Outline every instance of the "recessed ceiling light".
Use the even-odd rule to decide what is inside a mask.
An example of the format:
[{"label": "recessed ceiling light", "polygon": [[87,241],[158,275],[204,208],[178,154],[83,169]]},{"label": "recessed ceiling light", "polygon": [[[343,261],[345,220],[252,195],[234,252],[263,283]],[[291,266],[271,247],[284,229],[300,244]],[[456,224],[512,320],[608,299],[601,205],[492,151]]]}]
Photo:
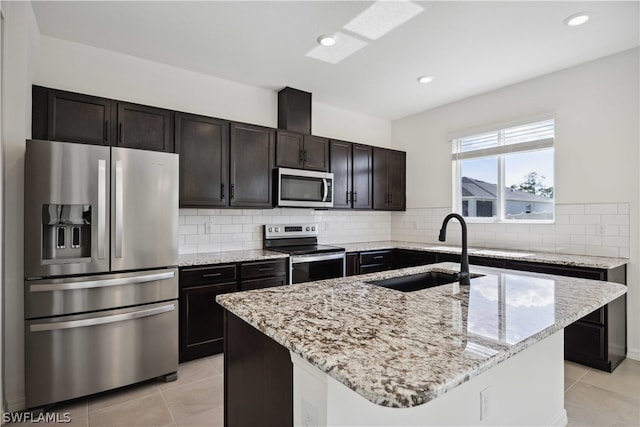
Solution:
[{"label": "recessed ceiling light", "polygon": [[367,42],[361,40],[338,31],[333,37],[341,42],[331,46],[317,45],[306,54],[307,57],[316,59],[333,64],[336,64],[348,57],[367,45]]},{"label": "recessed ceiling light", "polygon": [[422,76],[418,78],[417,81],[421,83],[429,83],[433,81],[433,77],[431,76]]},{"label": "recessed ceiling light", "polygon": [[568,17],[564,20],[565,25],[573,27],[581,25],[587,22],[590,18],[588,13],[586,12],[581,12],[576,14],[575,14]]},{"label": "recessed ceiling light", "polygon": [[335,45],[336,41],[336,36],[323,35],[317,38],[317,40],[320,45],[328,47],[331,46]]}]

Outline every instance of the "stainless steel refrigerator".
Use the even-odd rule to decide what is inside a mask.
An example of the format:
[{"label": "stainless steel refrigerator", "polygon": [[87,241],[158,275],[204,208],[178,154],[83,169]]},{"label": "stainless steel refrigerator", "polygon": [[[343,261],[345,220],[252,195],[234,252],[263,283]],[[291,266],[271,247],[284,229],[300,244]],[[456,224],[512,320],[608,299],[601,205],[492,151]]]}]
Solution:
[{"label": "stainless steel refrigerator", "polygon": [[119,387],[156,377],[174,378],[178,365],[178,155],[141,150],[28,139],[26,146],[25,176],[25,354],[26,404],[28,408],[46,405]]}]

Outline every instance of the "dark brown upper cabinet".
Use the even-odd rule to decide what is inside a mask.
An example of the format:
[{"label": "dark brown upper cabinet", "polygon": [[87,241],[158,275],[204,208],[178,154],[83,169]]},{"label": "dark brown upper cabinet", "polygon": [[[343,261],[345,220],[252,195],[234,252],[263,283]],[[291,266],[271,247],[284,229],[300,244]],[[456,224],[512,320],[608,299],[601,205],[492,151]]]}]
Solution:
[{"label": "dark brown upper cabinet", "polygon": [[118,133],[117,146],[122,147],[135,148],[157,151],[174,152],[173,133],[173,111],[147,106],[122,102],[118,102]]},{"label": "dark brown upper cabinet", "polygon": [[302,134],[311,134],[311,93],[288,87],[286,87],[278,92],[278,128]]},{"label": "dark brown upper cabinet", "polygon": [[242,123],[230,123],[230,206],[261,208],[272,208],[272,193],[275,144],[275,130],[270,128]]},{"label": "dark brown upper cabinet", "polygon": [[113,101],[107,99],[69,92],[33,86],[32,91],[33,106],[32,111],[32,135],[33,139],[39,139],[100,145],[110,145],[112,131],[112,113]]},{"label": "dark brown upper cabinet", "polygon": [[32,87],[32,138],[37,139],[56,140],[60,141],[124,147],[169,152],[174,152],[173,112],[168,110],[64,91],[36,86]]},{"label": "dark brown upper cabinet", "polygon": [[277,130],[276,155],[276,166],[281,167],[312,170],[325,172],[329,170],[329,140],[325,138],[309,135],[304,135],[293,132]]},{"label": "dark brown upper cabinet", "polygon": [[368,209],[372,208],[371,196],[372,188],[372,147],[364,145],[350,143],[342,141],[332,140],[330,143],[330,170],[334,175],[333,190],[334,188],[334,208],[347,208]]},{"label": "dark brown upper cabinet", "polygon": [[181,207],[219,207],[228,206],[229,122],[224,120],[182,113],[175,113],[175,145],[176,151],[180,156],[180,172],[179,199]]},{"label": "dark brown upper cabinet", "polygon": [[373,148],[373,208],[379,210],[406,210],[406,199],[405,195],[406,183],[406,153],[394,150],[379,148]]}]

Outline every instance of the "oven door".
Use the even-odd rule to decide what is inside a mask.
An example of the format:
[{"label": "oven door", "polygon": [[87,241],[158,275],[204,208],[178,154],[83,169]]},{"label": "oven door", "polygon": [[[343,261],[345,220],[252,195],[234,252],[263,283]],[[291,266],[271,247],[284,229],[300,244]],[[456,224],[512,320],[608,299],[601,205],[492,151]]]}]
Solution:
[{"label": "oven door", "polygon": [[345,252],[338,252],[336,253],[302,255],[290,256],[290,265],[289,284],[299,283],[327,279],[345,277]]},{"label": "oven door", "polygon": [[283,207],[333,207],[333,174],[329,173],[282,168],[278,168],[276,173],[277,177],[276,181],[277,185],[277,205]]}]

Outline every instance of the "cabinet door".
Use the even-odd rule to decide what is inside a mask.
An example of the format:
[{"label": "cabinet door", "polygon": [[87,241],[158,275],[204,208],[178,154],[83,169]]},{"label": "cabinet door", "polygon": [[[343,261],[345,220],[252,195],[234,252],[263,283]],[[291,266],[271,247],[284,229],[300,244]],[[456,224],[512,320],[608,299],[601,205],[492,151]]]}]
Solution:
[{"label": "cabinet door", "polygon": [[353,208],[364,209],[370,209],[373,207],[372,198],[372,190],[373,184],[372,180],[373,166],[373,151],[371,146],[357,144],[353,144],[353,168],[352,177],[353,204]]},{"label": "cabinet door", "polygon": [[240,123],[231,123],[230,133],[230,205],[240,207],[272,207],[272,184],[273,178],[275,129]]},{"label": "cabinet door", "polygon": [[388,197],[388,210],[406,210],[405,193],[406,153],[393,150],[389,150],[387,153],[387,171],[388,181],[387,185]]},{"label": "cabinet door", "polygon": [[388,150],[380,148],[373,148],[373,208],[380,210],[387,210],[388,198],[387,183],[388,179],[387,170],[387,152]]},{"label": "cabinet door", "polygon": [[122,147],[135,148],[157,151],[174,152],[173,135],[173,114],[171,111],[147,106],[118,102],[118,137],[117,146]]},{"label": "cabinet door", "polygon": [[106,99],[85,95],[48,89],[47,140],[95,144],[100,145],[110,145],[110,130],[112,101]]},{"label": "cabinet door", "polygon": [[182,288],[180,294],[180,362],[222,352],[224,335],[223,315],[224,309],[214,300],[217,295],[236,291],[238,286],[234,283],[203,285],[192,287]]},{"label": "cabinet door", "polygon": [[301,134],[285,131],[277,130],[276,155],[276,166],[279,167],[303,169],[304,165],[304,148],[303,135]]},{"label": "cabinet door", "polygon": [[328,139],[311,135],[304,135],[303,139],[304,141],[304,168],[310,170],[322,171],[327,172],[329,169],[329,141]]},{"label": "cabinet door", "polygon": [[352,144],[347,142],[332,140],[330,143],[330,171],[334,174],[333,187],[333,208],[350,208],[352,196]]},{"label": "cabinet door", "polygon": [[180,156],[180,187],[179,198],[181,207],[218,206],[227,206],[228,178],[228,165],[229,125],[228,121],[199,116],[180,113],[175,114],[175,139],[176,151]]}]

